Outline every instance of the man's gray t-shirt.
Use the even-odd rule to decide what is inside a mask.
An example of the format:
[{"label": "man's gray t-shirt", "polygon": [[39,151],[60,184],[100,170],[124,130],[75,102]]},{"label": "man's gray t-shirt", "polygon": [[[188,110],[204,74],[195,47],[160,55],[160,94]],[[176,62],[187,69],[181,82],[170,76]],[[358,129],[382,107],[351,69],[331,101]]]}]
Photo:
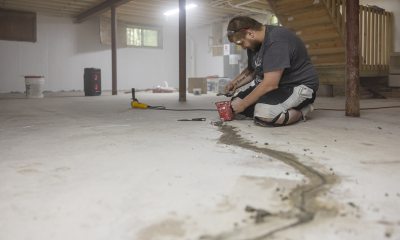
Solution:
[{"label": "man's gray t-shirt", "polygon": [[319,83],[318,76],[311,62],[304,44],[301,39],[288,29],[277,26],[267,25],[264,41],[259,50],[257,51],[248,50],[248,68],[251,70],[255,70],[256,75],[255,80],[256,85],[263,80],[264,73],[284,69],[283,74],[279,83],[279,86],[289,86],[294,87],[303,84],[311,88],[315,91],[318,89]]}]

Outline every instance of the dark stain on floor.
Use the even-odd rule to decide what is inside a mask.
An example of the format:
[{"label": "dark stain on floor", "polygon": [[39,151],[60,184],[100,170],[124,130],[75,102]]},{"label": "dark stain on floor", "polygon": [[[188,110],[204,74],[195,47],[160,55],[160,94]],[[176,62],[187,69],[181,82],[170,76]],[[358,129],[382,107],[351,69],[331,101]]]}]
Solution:
[{"label": "dark stain on floor", "polygon": [[[264,239],[272,236],[273,234],[311,222],[319,211],[329,212],[334,210],[323,206],[317,201],[317,197],[325,192],[336,182],[337,178],[328,172],[324,174],[307,165],[301,163],[299,159],[293,154],[268,148],[264,147],[258,147],[253,143],[242,138],[239,134],[237,129],[228,125],[222,125],[219,130],[223,133],[220,138],[219,142],[223,144],[240,147],[249,150],[272,157],[296,169],[305,177],[309,179],[308,183],[304,183],[291,191],[288,197],[290,202],[292,205],[292,209],[287,213],[272,213],[248,207],[244,210],[248,211],[251,210],[261,214],[256,215],[255,225],[263,220],[259,218],[265,218],[271,216],[283,215],[296,220],[293,224],[293,222],[285,226],[275,229],[256,237],[249,238],[249,240]],[[212,237],[207,239],[228,239],[229,237],[226,238],[221,235],[221,236]]]}]

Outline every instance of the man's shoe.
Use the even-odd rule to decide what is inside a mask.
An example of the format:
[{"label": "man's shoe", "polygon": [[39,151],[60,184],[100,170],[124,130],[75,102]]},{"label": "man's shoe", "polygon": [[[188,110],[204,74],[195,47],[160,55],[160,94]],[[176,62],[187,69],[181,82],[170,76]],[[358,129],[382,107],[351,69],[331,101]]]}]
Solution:
[{"label": "man's shoe", "polygon": [[314,110],[313,104],[308,104],[308,105],[304,107],[300,110],[302,114],[302,117],[303,121],[306,121],[306,117]]}]

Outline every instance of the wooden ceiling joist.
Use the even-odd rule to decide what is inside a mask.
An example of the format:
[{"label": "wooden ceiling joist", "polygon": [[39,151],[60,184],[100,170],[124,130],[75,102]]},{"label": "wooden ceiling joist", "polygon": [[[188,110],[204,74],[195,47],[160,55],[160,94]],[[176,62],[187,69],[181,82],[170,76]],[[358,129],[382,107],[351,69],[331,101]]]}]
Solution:
[{"label": "wooden ceiling joist", "polygon": [[[169,21],[174,21],[178,16],[173,16],[166,18],[163,14],[166,10],[177,8],[179,0],[133,0],[129,1],[113,0],[0,0],[0,7],[5,9],[36,12],[42,15],[72,18],[77,22],[82,22],[91,17],[99,14],[110,15],[110,9],[112,5],[116,6],[124,4],[116,9],[116,13],[119,19],[122,20],[145,25],[162,25]],[[250,10],[255,8],[264,11],[271,8],[266,0],[205,0],[201,1],[197,1],[198,7],[187,15],[187,27],[192,28],[227,20],[233,16],[240,15],[250,15],[254,13]]]},{"label": "wooden ceiling joist", "polygon": [[130,2],[132,0],[107,0],[79,14],[76,18],[76,22],[79,23],[83,22],[84,21],[93,16],[98,15],[108,10],[112,7],[117,7],[126,3]]}]

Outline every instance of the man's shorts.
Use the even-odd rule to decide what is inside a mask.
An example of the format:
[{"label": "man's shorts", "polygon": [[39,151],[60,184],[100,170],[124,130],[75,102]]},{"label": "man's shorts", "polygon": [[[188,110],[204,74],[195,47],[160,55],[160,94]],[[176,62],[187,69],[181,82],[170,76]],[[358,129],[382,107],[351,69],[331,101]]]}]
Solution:
[{"label": "man's shorts", "polygon": [[[316,95],[315,91],[308,87],[304,85],[292,87],[288,86],[283,86],[269,92],[260,98],[257,103],[250,106],[243,112],[241,114],[251,118],[256,117],[260,117],[269,119],[273,119],[278,116],[282,113],[290,109],[300,110],[304,107],[314,102]],[[243,91],[238,93],[236,97],[243,99],[248,95],[254,90],[256,86],[253,86]]]}]

